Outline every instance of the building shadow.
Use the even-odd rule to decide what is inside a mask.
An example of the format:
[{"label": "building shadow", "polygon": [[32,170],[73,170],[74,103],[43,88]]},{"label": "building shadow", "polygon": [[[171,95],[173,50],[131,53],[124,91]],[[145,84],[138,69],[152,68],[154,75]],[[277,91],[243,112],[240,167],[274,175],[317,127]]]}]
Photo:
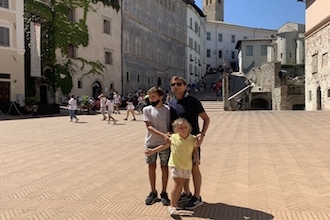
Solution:
[{"label": "building shadow", "polygon": [[191,217],[196,217],[208,219],[213,220],[273,220],[274,216],[270,214],[257,210],[255,210],[247,208],[228,205],[223,203],[207,203],[203,202],[205,203],[201,206],[195,209],[191,214],[187,213],[186,214]]}]

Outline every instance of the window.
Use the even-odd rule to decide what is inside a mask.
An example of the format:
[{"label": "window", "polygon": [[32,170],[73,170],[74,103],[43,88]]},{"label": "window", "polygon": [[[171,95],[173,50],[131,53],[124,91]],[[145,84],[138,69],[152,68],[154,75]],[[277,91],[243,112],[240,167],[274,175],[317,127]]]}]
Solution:
[{"label": "window", "polygon": [[127,72],[126,75],[126,81],[129,82],[130,80],[129,72]]},{"label": "window", "polygon": [[223,55],[222,54],[222,50],[219,50],[218,53],[218,58],[220,58],[221,59]]},{"label": "window", "polygon": [[192,18],[190,18],[190,27],[192,30]]},{"label": "window", "polygon": [[232,35],[231,37],[231,41],[232,43],[236,43],[235,35]]},{"label": "window", "polygon": [[68,49],[68,58],[76,58],[76,52],[75,47],[71,44],[69,44]]},{"label": "window", "polygon": [[110,21],[105,19],[104,19],[103,24],[104,33],[109,34],[111,34],[111,30]]},{"label": "window", "polygon": [[105,64],[107,64],[112,65],[113,63],[112,56],[112,52],[106,51],[105,54]]},{"label": "window", "polygon": [[235,59],[235,52],[233,50],[231,53],[231,59]]},{"label": "window", "polygon": [[0,7],[7,8],[9,8],[8,0],[0,0]]},{"label": "window", "polygon": [[8,46],[10,46],[9,37],[9,28],[1,27],[0,28],[0,46],[10,47]]},{"label": "window", "polygon": [[267,47],[269,46],[265,45],[261,45],[261,54],[259,55],[263,56],[266,56],[267,54]]},{"label": "window", "polygon": [[75,20],[75,16],[74,9],[70,8],[68,9],[68,13],[67,17],[68,21],[74,22]]},{"label": "window", "polygon": [[322,66],[324,67],[328,65],[328,53],[324,53],[323,55],[322,53]]},{"label": "window", "polygon": [[327,94],[329,98],[330,96],[330,89],[328,89],[328,94]]},{"label": "window", "polygon": [[189,46],[192,50],[193,46],[193,40],[190,36],[189,38]]},{"label": "window", "polygon": [[218,41],[221,42],[223,41],[223,37],[222,33],[219,33],[218,36]]},{"label": "window", "polygon": [[78,80],[78,88],[82,89],[80,88],[82,88],[82,81],[80,80]]},{"label": "window", "polygon": [[211,51],[212,50],[208,49],[206,51],[206,57],[211,57]]},{"label": "window", "polygon": [[312,74],[314,74],[318,72],[318,54],[316,53],[317,54],[313,54],[312,57]]},{"label": "window", "polygon": [[198,33],[199,31],[199,25],[196,21],[195,23],[195,32]]},{"label": "window", "polygon": [[250,46],[246,46],[246,56],[253,56],[253,46],[249,45]]},{"label": "window", "polygon": [[211,33],[210,32],[206,32],[206,40],[209,41],[211,40]]}]

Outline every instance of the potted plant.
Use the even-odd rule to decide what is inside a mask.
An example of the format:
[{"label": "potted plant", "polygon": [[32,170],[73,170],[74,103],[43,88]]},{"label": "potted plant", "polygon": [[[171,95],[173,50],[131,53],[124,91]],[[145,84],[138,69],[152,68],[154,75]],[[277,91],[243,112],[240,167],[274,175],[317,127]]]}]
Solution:
[{"label": "potted plant", "polygon": [[26,97],[24,101],[25,105],[25,109],[33,115],[31,116],[36,116],[37,114],[38,108],[39,108],[38,104],[38,100],[35,96],[33,97]]}]

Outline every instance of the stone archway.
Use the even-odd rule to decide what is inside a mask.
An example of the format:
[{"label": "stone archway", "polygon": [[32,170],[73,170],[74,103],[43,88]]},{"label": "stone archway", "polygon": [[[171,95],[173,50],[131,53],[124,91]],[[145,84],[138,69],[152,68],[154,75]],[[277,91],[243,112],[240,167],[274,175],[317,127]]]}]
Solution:
[{"label": "stone archway", "polygon": [[270,108],[269,102],[265,99],[259,98],[255,99],[254,98],[251,102],[251,109],[260,110],[269,110]]},{"label": "stone archway", "polygon": [[93,96],[95,100],[98,96],[98,95],[102,93],[102,90],[101,83],[97,81],[96,81],[92,84]]}]

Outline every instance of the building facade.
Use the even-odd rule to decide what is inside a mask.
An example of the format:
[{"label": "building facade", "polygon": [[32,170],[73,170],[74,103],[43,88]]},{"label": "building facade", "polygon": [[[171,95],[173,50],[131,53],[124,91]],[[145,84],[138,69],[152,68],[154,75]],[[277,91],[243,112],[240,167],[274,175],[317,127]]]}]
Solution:
[{"label": "building facade", "polygon": [[[86,23],[88,27],[89,35],[89,44],[85,47],[82,46],[78,48],[70,48],[73,50],[67,55],[73,58],[81,58],[94,62],[98,61],[105,66],[101,75],[85,75],[89,68],[80,69],[81,63],[76,61],[77,67],[73,76],[73,87],[71,94],[82,97],[81,96],[85,95],[96,98],[101,93],[108,95],[111,91],[122,91],[121,62],[121,13],[116,11],[111,7],[104,6],[102,3],[98,3],[92,6],[95,10],[89,10],[87,17]],[[83,17],[83,10],[77,7],[73,12],[73,17],[76,22]],[[62,102],[62,95],[59,90],[58,97],[58,103]],[[58,56],[58,62],[61,62],[62,57]]]},{"label": "building facade", "polygon": [[204,51],[205,45],[205,16],[201,10],[192,2],[187,4],[187,40],[186,65],[187,63],[186,70],[186,77],[187,83],[192,84],[199,82],[205,75],[205,71],[206,67],[205,62],[205,49]]},{"label": "building facade", "polygon": [[186,29],[187,7],[186,2],[182,0],[170,0],[166,1],[158,0],[122,0],[122,73],[123,95],[129,93],[136,91],[140,88],[146,90],[152,86],[159,86],[166,90],[169,90],[169,80],[172,75],[186,76],[186,39],[187,27]]},{"label": "building facade", "polygon": [[276,30],[272,30],[255,28],[246,27],[217,21],[207,21],[206,24],[205,48],[206,52],[206,63],[208,71],[216,69],[220,69],[224,67],[231,68],[235,71],[238,71],[238,52],[236,48],[236,45],[239,40],[248,40],[266,38],[270,39],[275,37],[277,32]]},{"label": "building facade", "polygon": [[305,98],[306,110],[330,110],[330,13],[328,9],[330,8],[330,1],[326,0],[306,0],[306,32],[305,36],[306,52],[306,66],[305,75],[306,79],[305,92]]},{"label": "building facade", "polygon": [[23,17],[24,9],[24,1],[18,0],[2,0],[0,3],[0,102],[18,102],[22,106],[25,94],[24,62],[25,45],[24,44],[24,21]]}]

